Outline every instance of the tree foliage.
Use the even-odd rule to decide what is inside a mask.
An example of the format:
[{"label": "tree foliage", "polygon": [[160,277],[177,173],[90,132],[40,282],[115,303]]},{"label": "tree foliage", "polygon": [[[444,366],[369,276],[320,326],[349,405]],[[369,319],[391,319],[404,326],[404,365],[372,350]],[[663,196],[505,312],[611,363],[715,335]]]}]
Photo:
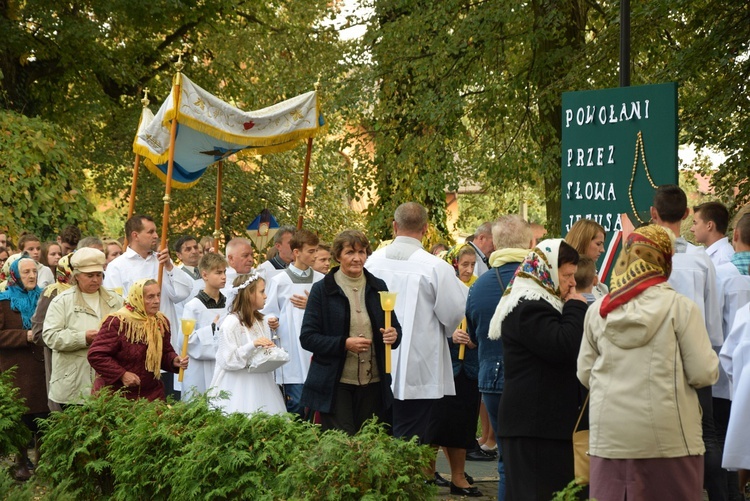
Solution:
[{"label": "tree foliage", "polygon": [[[315,141],[312,168],[316,199],[310,201],[306,219],[311,227],[322,230],[325,238],[351,221],[357,223],[345,205],[337,203],[349,195],[337,180],[349,178],[351,170],[341,157],[336,133],[343,125],[342,113],[351,98],[340,94],[339,78],[342,73],[344,47],[334,28],[325,22],[336,9],[324,0],[309,0],[302,2],[242,0],[194,1],[81,1],[33,0],[26,2],[0,2],[0,83],[0,101],[4,107],[29,116],[40,116],[59,125],[58,135],[69,138],[71,153],[83,167],[89,168],[99,194],[116,201],[115,210],[125,217],[133,162],[132,143],[140,112],[142,90],[150,88],[152,108],[160,104],[169,95],[176,51],[184,50],[184,74],[219,97],[243,109],[259,109],[309,90],[320,80],[324,113],[332,135]],[[226,235],[238,235],[261,209],[267,206],[283,224],[296,224],[305,150],[303,145],[298,151],[265,157],[250,165],[226,163],[223,224]],[[173,191],[174,233],[189,228],[204,234],[213,232],[215,168],[213,173],[188,192]],[[143,174],[138,186],[137,211],[161,214],[164,185],[148,174]]]},{"label": "tree foliage", "polygon": [[[446,233],[444,190],[455,190],[461,180],[471,180],[493,194],[544,200],[548,228],[557,234],[560,210],[560,127],[561,93],[568,91],[618,86],[619,3],[611,0],[443,0],[360,0],[348,23],[368,26],[363,38],[343,42],[330,22],[341,3],[320,0],[274,1],[244,0],[133,2],[98,1],[16,0],[0,4],[0,102],[3,108],[58,124],[73,157],[90,172],[99,195],[116,200],[118,214],[124,214],[132,163],[131,144],[140,109],[140,91],[149,86],[154,106],[168,95],[176,52],[187,41],[185,73],[201,86],[243,109],[257,109],[308,90],[320,79],[324,111],[332,133],[315,143],[306,223],[329,238],[340,228],[363,224],[342,202],[374,195],[366,215],[371,238],[390,238],[390,218],[396,205],[411,199],[427,205],[436,231]],[[739,185],[740,203],[749,197],[748,173],[749,137],[747,86],[749,73],[750,8],[744,0],[655,0],[632,3],[632,85],[677,81],[680,87],[681,143],[723,152],[727,158],[713,178],[725,201]],[[237,177],[227,182],[223,225],[227,234],[240,234],[250,218],[266,205],[286,224],[296,222],[304,148],[281,155],[268,156],[252,164],[226,165]],[[176,231],[186,227],[210,233],[214,188],[210,175],[197,188],[175,196]],[[162,184],[144,174],[138,204],[144,211],[161,212]]]},{"label": "tree foliage", "polygon": [[97,222],[90,217],[94,210],[86,195],[88,183],[79,163],[75,161],[68,145],[60,139],[60,128],[41,119],[32,118],[10,111],[0,110],[0,170],[5,181],[0,185],[0,201],[3,207],[2,225],[11,235],[18,236],[22,230],[27,230],[44,239],[55,237],[68,224],[78,224],[85,230],[97,232]]}]

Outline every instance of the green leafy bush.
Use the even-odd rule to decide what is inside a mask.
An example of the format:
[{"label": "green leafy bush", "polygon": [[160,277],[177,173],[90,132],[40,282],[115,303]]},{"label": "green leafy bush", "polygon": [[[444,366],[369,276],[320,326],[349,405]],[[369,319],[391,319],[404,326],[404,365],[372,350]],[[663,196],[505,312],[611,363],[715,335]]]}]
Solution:
[{"label": "green leafy bush", "polygon": [[68,407],[64,412],[54,412],[41,425],[44,438],[41,448],[42,458],[36,472],[41,478],[49,481],[59,493],[80,499],[96,499],[113,494],[115,479],[111,469],[110,446],[113,437],[119,434],[126,434],[133,423],[148,407],[148,402],[140,401],[132,401],[105,389],[99,393],[97,397],[87,399],[84,405]]},{"label": "green leafy bush", "polygon": [[337,431],[321,432],[319,427],[284,416],[257,413],[249,418],[241,414],[224,415],[204,397],[187,402],[132,402],[117,394],[104,392],[84,404],[53,415],[45,426],[46,437],[39,469],[41,479],[50,483],[49,496],[89,499],[111,498],[120,500],[143,499],[245,499],[264,500],[287,499],[425,499],[434,494],[435,488],[424,483],[423,472],[433,452],[427,447],[389,437],[381,423],[368,422],[354,438]]},{"label": "green leafy bush", "polygon": [[6,371],[0,372],[0,456],[4,456],[17,453],[21,447],[25,447],[31,437],[31,431],[22,423],[22,417],[28,410],[24,403],[26,401],[18,395],[20,391],[13,383],[13,376],[15,372],[15,367]]}]

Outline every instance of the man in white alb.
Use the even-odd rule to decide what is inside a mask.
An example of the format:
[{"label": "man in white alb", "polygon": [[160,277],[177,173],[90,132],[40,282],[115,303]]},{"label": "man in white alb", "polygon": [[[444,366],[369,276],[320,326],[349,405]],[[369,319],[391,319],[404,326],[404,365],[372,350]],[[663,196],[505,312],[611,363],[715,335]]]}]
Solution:
[{"label": "man in white alb", "polygon": [[258,273],[268,281],[276,275],[280,273],[287,268],[294,258],[290,244],[292,238],[296,230],[294,226],[283,226],[278,229],[274,235],[274,246],[278,253],[272,258],[262,263],[258,268]]},{"label": "man in white alb", "polygon": [[[179,317],[176,312],[175,305],[189,297],[193,288],[193,280],[183,271],[175,266],[170,257],[168,247],[156,252],[160,238],[153,218],[146,215],[134,215],[124,224],[129,246],[124,253],[110,262],[107,268],[103,283],[105,287],[111,289],[122,288],[123,297],[127,299],[129,289],[136,281],[146,278],[158,280],[159,265],[164,264],[162,283],[160,311],[169,319],[171,330],[171,344],[179,350],[181,337]],[[169,388],[172,378],[165,378],[165,390],[168,395],[173,388]]]},{"label": "man in white alb", "polygon": [[416,435],[422,443],[430,443],[434,431],[430,427],[432,410],[444,395],[455,395],[452,365],[447,341],[463,318],[468,289],[456,276],[454,269],[446,262],[424,250],[421,241],[428,228],[427,212],[423,206],[413,201],[401,205],[395,210],[393,226],[396,237],[391,244],[373,253],[366,263],[368,271],[385,281],[389,290],[398,293],[395,308],[396,315],[402,327],[403,335],[400,347],[393,352],[393,395],[393,436],[409,438]]}]

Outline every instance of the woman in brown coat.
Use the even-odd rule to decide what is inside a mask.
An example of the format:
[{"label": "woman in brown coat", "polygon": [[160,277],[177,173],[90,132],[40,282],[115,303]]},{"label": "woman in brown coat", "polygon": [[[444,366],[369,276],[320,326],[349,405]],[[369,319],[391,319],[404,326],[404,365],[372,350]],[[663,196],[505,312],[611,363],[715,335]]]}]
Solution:
[{"label": "woman in brown coat", "polygon": [[[35,310],[41,290],[37,285],[37,269],[34,260],[19,255],[11,257],[6,264],[7,268],[7,289],[0,294],[0,371],[5,371],[16,365],[14,383],[20,390],[20,394],[29,410],[24,416],[24,421],[36,437],[38,430],[34,419],[46,417],[48,412],[45,379],[43,347],[41,343],[37,344],[33,342],[31,318]],[[16,459],[15,477],[20,480],[28,479],[30,475],[25,446]]]}]

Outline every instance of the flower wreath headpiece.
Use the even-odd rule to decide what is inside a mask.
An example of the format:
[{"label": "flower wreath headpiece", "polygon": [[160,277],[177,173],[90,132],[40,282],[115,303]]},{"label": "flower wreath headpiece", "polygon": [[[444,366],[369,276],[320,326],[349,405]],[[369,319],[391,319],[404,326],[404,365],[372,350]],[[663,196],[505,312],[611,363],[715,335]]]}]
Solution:
[{"label": "flower wreath headpiece", "polygon": [[256,273],[252,273],[243,283],[236,287],[237,290],[241,290],[247,287],[253,282],[263,277]]}]

